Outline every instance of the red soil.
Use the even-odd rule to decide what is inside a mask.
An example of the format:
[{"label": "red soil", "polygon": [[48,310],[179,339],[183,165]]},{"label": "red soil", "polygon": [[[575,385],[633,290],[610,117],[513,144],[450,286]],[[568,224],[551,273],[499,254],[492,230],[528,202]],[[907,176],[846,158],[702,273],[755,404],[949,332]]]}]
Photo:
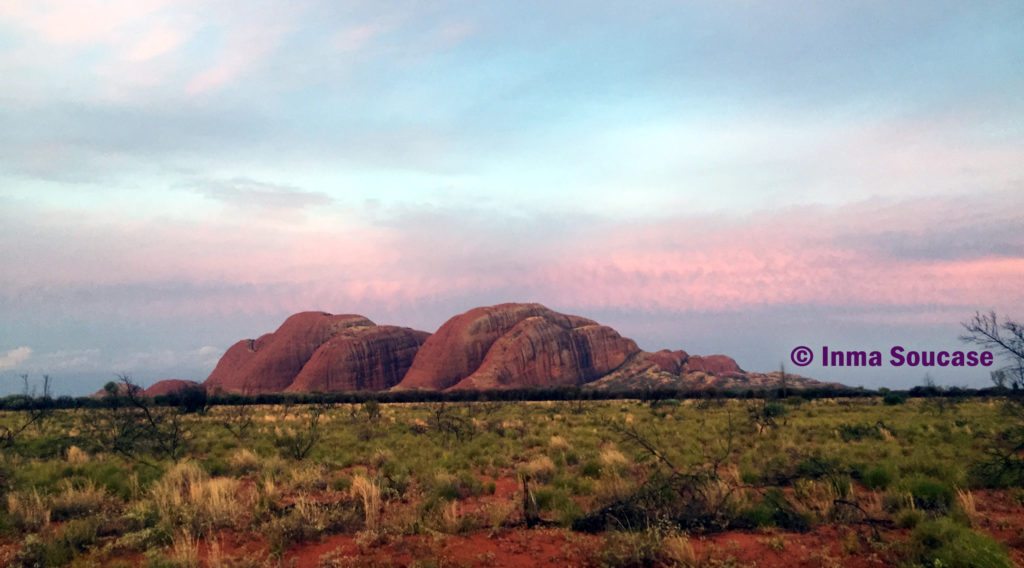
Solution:
[{"label": "red soil", "polygon": [[440,565],[465,566],[557,567],[585,565],[599,545],[600,537],[576,534],[561,530],[543,529],[531,531],[521,530],[503,531],[493,535],[483,532],[459,536],[409,536],[378,546],[361,551],[353,536],[345,535],[332,536],[319,543],[302,545],[287,552],[285,562],[297,568],[317,568],[324,556],[329,554],[340,563],[350,561],[352,566],[408,566],[419,560],[436,559]]}]

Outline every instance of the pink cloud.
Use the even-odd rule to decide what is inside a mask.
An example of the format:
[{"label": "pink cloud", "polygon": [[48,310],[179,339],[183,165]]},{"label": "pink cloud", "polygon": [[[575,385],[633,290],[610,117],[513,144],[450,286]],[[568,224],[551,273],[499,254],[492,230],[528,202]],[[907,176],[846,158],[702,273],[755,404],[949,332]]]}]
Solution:
[{"label": "pink cloud", "polygon": [[14,0],[0,5],[0,21],[5,21],[38,34],[47,41],[60,44],[105,43],[110,41],[124,25],[140,21],[172,3],[168,0],[81,0],[73,2],[45,1],[26,1]]},{"label": "pink cloud", "polygon": [[129,61],[140,62],[147,61],[173,51],[181,45],[185,39],[185,35],[181,31],[167,27],[158,27],[147,32],[140,38],[127,50],[126,57]]},{"label": "pink cloud", "polygon": [[[900,318],[992,307],[1024,311],[1024,242],[1011,234],[1006,255],[987,251],[1002,234],[971,236],[973,231],[996,225],[1018,205],[1007,195],[991,194],[981,199],[858,203],[836,208],[804,207],[736,218],[719,215],[677,218],[645,223],[603,222],[545,236],[539,224],[534,240],[508,236],[506,223],[461,223],[458,218],[400,219],[384,225],[335,212],[329,218],[272,224],[253,216],[227,217],[199,222],[138,220],[83,223],[70,215],[54,214],[36,231],[50,235],[60,227],[73,227],[65,243],[33,237],[32,231],[23,231],[26,250],[0,250],[23,269],[9,275],[0,292],[32,294],[41,287],[55,291],[79,289],[133,287],[139,296],[120,300],[116,309],[183,314],[278,312],[317,308],[356,312],[368,305],[397,309],[440,298],[534,299],[582,311],[600,308],[641,310],[733,312],[766,307],[827,306],[876,314],[890,308]],[[981,241],[981,246],[943,255],[944,238],[960,241],[956,230]],[[893,252],[887,249],[924,232],[925,247]],[[160,294],[166,286],[194,287],[196,293]],[[957,212],[974,207],[972,217]]]}]

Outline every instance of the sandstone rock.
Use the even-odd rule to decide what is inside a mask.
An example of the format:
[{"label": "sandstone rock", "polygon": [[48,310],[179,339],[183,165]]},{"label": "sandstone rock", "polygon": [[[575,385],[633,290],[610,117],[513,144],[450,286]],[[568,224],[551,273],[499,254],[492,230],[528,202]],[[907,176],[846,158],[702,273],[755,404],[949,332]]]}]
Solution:
[{"label": "sandstone rock", "polygon": [[408,328],[392,326],[375,326],[371,327],[354,327],[342,330],[322,345],[313,355],[292,382],[285,390],[289,392],[315,392],[383,390],[394,386],[405,376],[418,350],[430,334]]},{"label": "sandstone rock", "polygon": [[494,342],[521,321],[529,317],[555,313],[539,304],[501,304],[495,306],[475,308],[448,320],[425,342],[419,351],[409,371],[396,388],[401,389],[417,389],[442,390],[452,386],[476,371]]},{"label": "sandstone rock", "polygon": [[573,321],[560,318],[548,319],[542,316],[533,316],[522,321],[495,342],[476,371],[452,387],[456,389],[480,389],[573,386],[590,382],[612,371],[624,363],[627,358],[639,349],[633,341],[622,337],[610,328],[594,324],[572,327]]},{"label": "sandstone rock", "polygon": [[[480,389],[579,386],[602,389],[705,388],[769,388],[780,383],[781,376],[744,372],[734,360],[724,355],[692,356],[682,350],[640,351],[635,342],[587,318],[559,313],[538,304],[511,303],[473,309],[448,320],[434,335],[397,326],[378,326],[363,316],[305,312],[289,317],[275,332],[236,343],[227,350],[203,386],[209,390],[252,394],[276,392],[317,392],[396,389]],[[787,385],[795,388],[831,385],[787,374]],[[170,382],[153,386],[149,392],[167,393],[186,385]]]},{"label": "sandstone rock", "polygon": [[638,349],[633,341],[622,337],[615,331],[586,318],[558,313],[539,304],[501,304],[495,306],[476,308],[449,320],[424,343],[408,373],[397,389],[430,389],[441,390],[453,387],[478,389],[578,385],[595,379],[619,366]]},{"label": "sandstone rock", "polygon": [[674,374],[679,374],[689,357],[686,351],[680,350],[672,351],[667,349],[663,349],[656,352],[645,353],[646,358],[653,363],[658,366],[660,370]]},{"label": "sandstone rock", "polygon": [[237,343],[229,349],[204,384],[208,390],[219,390],[252,394],[270,392],[281,392],[291,384],[304,366],[321,346],[341,331],[350,328],[375,326],[372,321],[360,315],[334,315],[322,312],[303,312],[289,317],[275,332],[263,336],[257,340],[245,340]]},{"label": "sandstone rock", "polygon": [[[120,381],[112,381],[116,386],[114,393],[117,396],[126,396],[129,391],[127,385]],[[90,398],[106,398],[109,394],[105,387],[104,387],[90,395]],[[144,391],[144,389],[138,385],[132,385],[132,390],[135,394],[142,395]]]},{"label": "sandstone rock", "polygon": [[186,389],[197,388],[202,388],[202,385],[194,381],[178,379],[166,379],[158,381],[141,392],[145,397],[154,397],[172,394]]},{"label": "sandstone rock", "polygon": [[707,356],[690,356],[684,366],[683,372],[691,372],[698,371],[720,376],[732,374],[742,374],[743,370],[738,365],[734,359],[724,355],[709,355]]}]

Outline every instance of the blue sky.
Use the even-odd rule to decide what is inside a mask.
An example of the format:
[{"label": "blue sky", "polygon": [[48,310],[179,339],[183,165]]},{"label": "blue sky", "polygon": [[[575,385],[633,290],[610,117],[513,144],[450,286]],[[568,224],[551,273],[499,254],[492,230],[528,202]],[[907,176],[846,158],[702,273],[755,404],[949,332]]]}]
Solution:
[{"label": "blue sky", "polygon": [[[796,344],[957,346],[958,323],[980,308],[1024,317],[1024,230],[1022,176],[1024,149],[1024,7],[1019,2],[621,3],[212,2],[115,0],[106,2],[6,2],[0,12],[0,274],[0,372],[9,384],[19,372],[52,373],[66,392],[86,392],[121,371],[148,381],[168,375],[202,379],[230,342],[271,330],[290,312],[306,309],[361,313],[379,321],[435,329],[447,316],[480,304],[529,299],[608,322],[646,347],[732,353],[746,369],[774,369]],[[825,378],[872,386],[917,385],[923,371],[829,371]],[[932,373],[946,383],[984,385],[986,372]]]}]

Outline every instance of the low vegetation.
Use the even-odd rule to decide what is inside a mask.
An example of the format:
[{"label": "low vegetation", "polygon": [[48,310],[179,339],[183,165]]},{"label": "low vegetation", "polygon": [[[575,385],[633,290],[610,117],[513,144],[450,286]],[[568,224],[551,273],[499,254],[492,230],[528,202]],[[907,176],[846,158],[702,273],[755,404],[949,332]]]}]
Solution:
[{"label": "low vegetation", "polygon": [[[0,457],[0,565],[92,565],[121,562],[159,566],[276,564],[339,534],[350,555],[386,558],[400,542],[443,538],[446,546],[477,534],[498,543],[506,535],[529,531],[560,538],[579,551],[575,562],[593,565],[718,565],[743,555],[715,543],[726,535],[759,535],[753,545],[777,555],[791,541],[837,530],[854,536],[831,539],[836,557],[871,556],[906,566],[1009,566],[1024,533],[1024,492],[1001,472],[983,467],[1006,429],[1003,402],[993,398],[949,399],[940,407],[928,399],[912,398],[894,405],[883,397],[846,399],[597,401],[575,402],[271,405],[245,407],[219,406],[154,419],[160,427],[139,432],[133,447],[90,435],[101,421],[149,423],[144,410],[136,406],[59,410],[18,434]],[[11,426],[25,417],[7,411],[0,420]],[[175,448],[146,438],[170,434]],[[336,552],[320,564],[343,565]]]}]

